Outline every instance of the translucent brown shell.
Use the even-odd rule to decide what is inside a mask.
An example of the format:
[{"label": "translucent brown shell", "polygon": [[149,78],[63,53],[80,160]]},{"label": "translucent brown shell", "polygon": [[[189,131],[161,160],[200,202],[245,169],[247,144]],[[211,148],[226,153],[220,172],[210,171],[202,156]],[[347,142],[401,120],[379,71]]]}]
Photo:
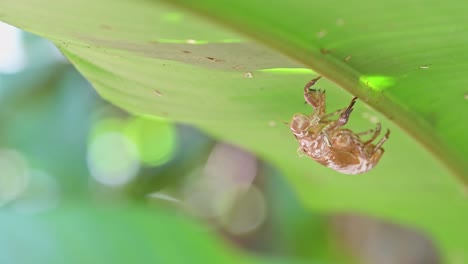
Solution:
[{"label": "translucent brown shell", "polygon": [[[367,131],[356,133],[343,127],[348,121],[358,98],[354,97],[346,108],[341,109],[328,114],[326,114],[326,100],[325,91],[314,89],[311,88],[321,77],[321,75],[306,84],[304,88],[304,96],[306,103],[313,107],[313,113],[309,115],[299,114],[294,115],[290,124],[290,128],[297,140],[299,144],[298,152],[302,155],[306,155],[323,165],[345,174],[357,174],[367,172],[376,166],[384,152],[382,146],[389,137],[390,132],[388,129],[384,136],[376,143],[374,142],[380,134],[382,124],[378,123],[375,128]],[[368,140],[361,139],[362,136],[371,135]],[[335,115],[339,118],[334,119]]]}]

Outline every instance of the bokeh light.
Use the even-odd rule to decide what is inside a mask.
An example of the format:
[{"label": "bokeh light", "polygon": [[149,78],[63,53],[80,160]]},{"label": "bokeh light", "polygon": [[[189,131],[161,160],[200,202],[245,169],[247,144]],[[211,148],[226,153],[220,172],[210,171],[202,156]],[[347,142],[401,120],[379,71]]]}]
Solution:
[{"label": "bokeh light", "polygon": [[209,179],[211,183],[219,189],[225,189],[233,186],[237,186],[241,188],[248,189],[251,185],[257,173],[257,162],[255,156],[230,145],[228,144],[220,143],[215,146],[210,155],[204,169],[205,177]]},{"label": "bokeh light", "polygon": [[219,143],[213,149],[206,163],[204,168],[200,168],[193,173],[192,180],[185,186],[184,193],[184,199],[187,204],[190,211],[196,216],[214,220],[221,226],[229,232],[238,235],[248,233],[254,230],[264,222],[266,215],[266,204],[265,199],[261,191],[252,184],[257,174],[258,166],[256,158],[251,154],[227,144]]},{"label": "bokeh light", "polygon": [[372,75],[374,76],[368,75],[362,75],[360,78],[360,82],[365,85],[376,91],[382,91],[390,87],[394,86],[396,82],[394,78],[389,76],[377,75]]},{"label": "bokeh light", "polygon": [[116,132],[110,132],[108,133],[100,134],[93,139],[88,149],[87,158],[87,163],[92,176],[98,181],[103,184],[114,186],[124,185],[133,179],[138,172],[140,166],[139,163],[137,151],[135,144],[127,137],[124,134]]},{"label": "bokeh light", "polygon": [[151,119],[147,117],[137,117],[129,122],[125,130],[126,133],[135,144],[137,148],[139,156],[141,162],[147,165],[154,166],[163,164],[170,160],[173,156],[176,142],[175,132],[175,128],[172,122],[160,119]]},{"label": "bokeh light", "polygon": [[184,18],[184,14],[179,12],[169,12],[160,17],[162,20],[166,22],[171,22],[173,23],[182,22]]},{"label": "bokeh light", "polygon": [[28,173],[28,166],[26,161],[22,154],[15,150],[5,149],[0,149],[0,166],[1,170],[0,177],[0,206],[14,199],[24,191],[27,185],[29,180]]},{"label": "bokeh light", "polygon": [[59,186],[56,179],[50,175],[45,172],[37,170],[31,170],[29,173],[29,182],[27,186],[23,192],[18,196],[12,204],[12,208],[16,211],[21,213],[30,214],[43,212],[49,210],[56,208],[59,203],[60,193]]},{"label": "bokeh light", "polygon": [[230,233],[236,235],[241,235],[249,233],[257,229],[264,221],[267,215],[265,198],[262,192],[257,187],[253,186],[247,190],[238,194],[232,201],[224,204],[223,213],[221,214],[220,221],[221,225]]}]

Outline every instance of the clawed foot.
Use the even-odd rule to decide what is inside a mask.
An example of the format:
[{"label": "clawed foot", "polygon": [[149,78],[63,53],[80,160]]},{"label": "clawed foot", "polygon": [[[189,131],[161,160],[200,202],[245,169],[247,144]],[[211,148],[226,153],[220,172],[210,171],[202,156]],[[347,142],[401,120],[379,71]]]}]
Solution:
[{"label": "clawed foot", "polygon": [[305,102],[313,107],[315,111],[319,111],[321,114],[324,110],[325,102],[325,91],[320,89],[314,89],[310,88],[322,77],[320,76],[314,79],[313,79],[306,84],[304,88],[304,94]]},{"label": "clawed foot", "polygon": [[355,104],[358,97],[354,97],[349,105],[346,109],[345,111],[340,114],[339,121],[341,125],[345,125],[348,121],[351,113],[352,113],[353,109],[353,107]]}]

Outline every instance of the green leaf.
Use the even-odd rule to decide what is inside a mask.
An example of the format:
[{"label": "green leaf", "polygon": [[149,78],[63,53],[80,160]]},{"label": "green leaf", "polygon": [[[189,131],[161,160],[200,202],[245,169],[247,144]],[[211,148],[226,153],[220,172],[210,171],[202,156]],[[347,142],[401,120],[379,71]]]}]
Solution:
[{"label": "green leaf", "polygon": [[[59,208],[51,212],[32,215],[25,215],[6,210],[0,211],[0,263],[7,263],[182,263],[265,263],[260,259],[246,256],[240,252],[229,248],[227,243],[217,238],[207,229],[157,208],[152,210],[134,205],[130,205],[115,207],[92,206],[85,204],[67,203],[65,207]],[[275,263],[285,263],[279,260],[270,259]]]},{"label": "green leaf", "polygon": [[[467,259],[468,231],[465,227],[468,217],[467,188],[454,175],[465,181],[468,176],[468,138],[465,131],[467,114],[464,81],[467,56],[466,5],[463,1],[448,0],[442,5],[434,1],[365,1],[333,4],[328,1],[215,1],[179,2],[179,7],[156,1],[73,1],[5,0],[0,3],[0,19],[54,41],[104,98],[134,113],[161,116],[196,125],[220,139],[240,145],[256,153],[279,167],[307,206],[326,211],[355,211],[392,219],[427,231],[441,246],[447,259]],[[288,121],[295,112],[311,112],[303,103],[301,91],[304,84],[316,75],[305,67],[309,67],[360,98],[349,125],[358,132],[374,127],[373,121],[378,120],[393,133],[385,145],[386,153],[378,166],[371,172],[357,176],[342,175],[296,154],[297,143],[282,121]],[[322,79],[318,85],[328,90],[329,110],[342,108],[352,97],[330,81]],[[246,35],[242,35],[213,23],[218,21]],[[263,44],[246,39],[247,34]],[[366,104],[380,111],[382,115],[369,108]]]}]

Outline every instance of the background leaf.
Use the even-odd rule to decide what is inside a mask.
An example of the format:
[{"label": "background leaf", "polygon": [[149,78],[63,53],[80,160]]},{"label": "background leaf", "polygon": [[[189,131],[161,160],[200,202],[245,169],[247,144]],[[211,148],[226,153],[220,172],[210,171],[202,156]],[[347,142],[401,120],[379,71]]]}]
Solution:
[{"label": "background leaf", "polygon": [[[52,213],[33,215],[24,215],[19,213],[4,211],[0,212],[0,230],[2,234],[0,241],[0,262],[5,263],[134,263],[203,263],[207,262],[224,263],[264,263],[259,259],[246,257],[227,247],[227,243],[211,237],[207,230],[173,214],[163,213],[163,209],[150,211],[145,208],[131,204],[115,206],[91,206],[85,203],[79,204],[71,202],[65,207],[60,208]],[[274,263],[286,263],[279,260],[269,259]]]}]

